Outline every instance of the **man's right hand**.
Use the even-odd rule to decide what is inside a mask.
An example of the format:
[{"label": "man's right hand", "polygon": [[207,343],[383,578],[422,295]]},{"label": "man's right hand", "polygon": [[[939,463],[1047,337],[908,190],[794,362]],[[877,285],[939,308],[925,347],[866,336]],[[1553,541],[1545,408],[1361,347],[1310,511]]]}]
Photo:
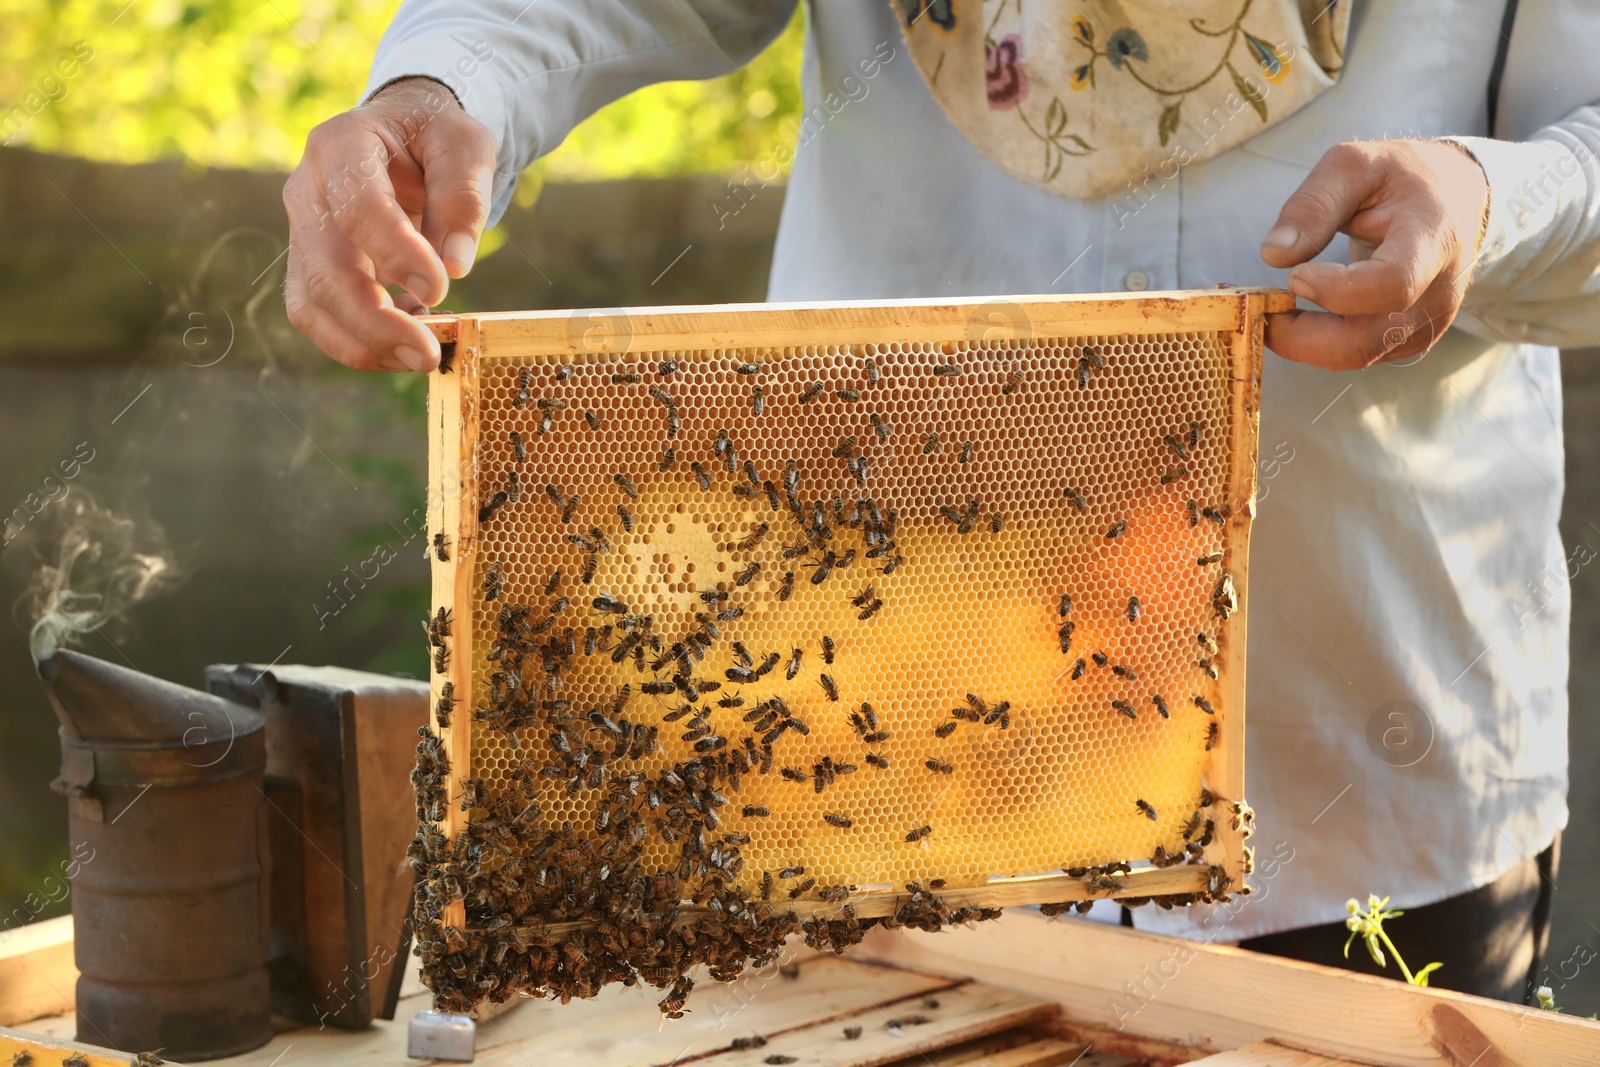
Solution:
[{"label": "man's right hand", "polygon": [[[490,202],[496,146],[488,129],[465,113],[448,88],[428,78],[408,78],[387,86],[364,105],[323,122],[310,133],[303,158],[285,184],[284,197],[291,232],[284,296],[290,322],[335,360],[355,369],[431,371],[439,361],[439,345],[428,329],[411,317],[444,299],[450,279],[465,276],[473,264]],[[389,285],[404,287],[400,296],[390,297]]]}]

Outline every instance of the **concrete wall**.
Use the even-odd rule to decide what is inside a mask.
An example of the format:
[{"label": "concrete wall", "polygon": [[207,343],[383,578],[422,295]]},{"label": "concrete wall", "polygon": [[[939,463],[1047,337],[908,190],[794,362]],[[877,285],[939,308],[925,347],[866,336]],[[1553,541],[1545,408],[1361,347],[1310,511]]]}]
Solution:
[{"label": "concrete wall", "polygon": [[[285,325],[278,293],[285,233],[279,196],[282,175],[188,170],[174,163],[121,168],[0,149],[0,456],[0,510],[15,508],[84,440],[96,454],[68,491],[88,489],[119,510],[144,510],[162,526],[193,574],[180,590],[134,610],[129,625],[92,638],[86,650],[189,685],[209,662],[276,660],[421,672],[416,626],[425,606],[427,570],[407,520],[423,502],[422,384],[415,379],[347,373],[316,353]],[[547,187],[533,208],[507,218],[508,243],[455,288],[451,307],[490,310],[758,300],[763,294],[782,190],[761,190],[721,229],[712,205],[738,206],[726,184],[709,178]],[[1600,1007],[1600,964],[1586,964],[1600,944],[1600,681],[1600,566],[1574,578],[1573,793],[1550,964],[1560,1003],[1586,1014]],[[0,920],[43,886],[52,862],[64,855],[64,804],[46,789],[56,765],[54,722],[34,680],[22,628],[12,625],[0,650]],[[1570,354],[1566,362],[1569,495],[1563,529],[1569,543],[1600,544],[1600,352]],[[353,579],[381,541],[398,555],[364,586]],[[23,578],[9,566],[0,578],[0,603],[12,604]]]}]

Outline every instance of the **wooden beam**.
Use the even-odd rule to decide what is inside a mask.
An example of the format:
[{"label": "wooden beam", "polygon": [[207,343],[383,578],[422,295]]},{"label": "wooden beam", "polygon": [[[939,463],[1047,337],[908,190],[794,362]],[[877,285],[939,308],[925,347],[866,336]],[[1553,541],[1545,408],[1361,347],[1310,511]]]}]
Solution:
[{"label": "wooden beam", "polygon": [[[86,1067],[127,1067],[132,1057],[125,1053],[115,1052],[94,1046],[13,1030],[0,1028],[0,1063],[29,1063],[42,1067],[56,1063],[63,1063],[75,1053]],[[20,1058],[25,1052],[31,1059]]]},{"label": "wooden beam", "polygon": [[72,917],[68,915],[31,924],[6,933],[0,940],[0,1026],[9,1026],[75,1010],[75,993],[78,971],[75,965]]},{"label": "wooden beam", "polygon": [[1255,1043],[1233,1050],[1206,1057],[1192,1062],[1207,1067],[1365,1067],[1355,1061],[1325,1057],[1271,1041]]},{"label": "wooden beam", "polygon": [[1055,999],[1067,1018],[1216,1053],[1271,1039],[1327,1057],[1380,1062],[1391,1067],[1463,1067],[1478,1057],[1477,1067],[1542,1067],[1546,1065],[1595,1063],[1600,1045],[1600,1022],[1309,964],[1074,919],[1048,920],[1035,913],[1010,912],[1001,920],[929,936],[907,931],[873,931],[854,957],[964,977]]}]

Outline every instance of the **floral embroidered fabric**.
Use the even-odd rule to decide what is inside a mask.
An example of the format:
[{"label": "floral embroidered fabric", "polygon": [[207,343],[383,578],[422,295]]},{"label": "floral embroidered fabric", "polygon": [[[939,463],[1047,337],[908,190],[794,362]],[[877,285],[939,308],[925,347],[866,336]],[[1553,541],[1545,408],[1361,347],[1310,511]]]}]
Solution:
[{"label": "floral embroidered fabric", "polygon": [[1351,0],[1082,0],[1070,5],[1059,0],[892,0],[918,69],[951,120],[985,156],[1012,175],[1066,197],[1100,196],[1155,173],[1170,179],[1177,167],[1218,154],[1285,117],[1332,86],[1340,75]]}]

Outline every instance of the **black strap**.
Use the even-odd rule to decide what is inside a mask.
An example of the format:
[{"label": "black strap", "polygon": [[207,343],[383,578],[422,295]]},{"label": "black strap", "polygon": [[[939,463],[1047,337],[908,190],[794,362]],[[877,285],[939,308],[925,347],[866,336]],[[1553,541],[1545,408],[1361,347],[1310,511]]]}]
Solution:
[{"label": "black strap", "polygon": [[1506,0],[1494,61],[1487,86],[1487,101],[1488,135],[1492,137],[1495,133],[1502,77],[1507,60],[1510,43],[1518,6],[1518,0]]}]

